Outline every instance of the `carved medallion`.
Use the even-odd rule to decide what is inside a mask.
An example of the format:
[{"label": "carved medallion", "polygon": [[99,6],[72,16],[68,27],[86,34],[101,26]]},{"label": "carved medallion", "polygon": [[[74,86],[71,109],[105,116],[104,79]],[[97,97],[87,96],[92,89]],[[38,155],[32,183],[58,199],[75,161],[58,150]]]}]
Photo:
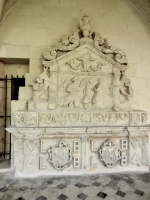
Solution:
[{"label": "carved medallion", "polygon": [[48,161],[53,164],[54,167],[58,170],[62,170],[67,167],[72,159],[72,151],[68,146],[66,143],[67,142],[60,141],[57,143],[59,144],[54,147],[50,147],[48,150],[49,157]]},{"label": "carved medallion", "polygon": [[110,168],[114,166],[118,160],[120,160],[122,156],[122,152],[121,149],[119,149],[117,145],[116,145],[110,140],[106,140],[108,141],[104,142],[100,148],[99,152],[100,156],[100,160],[104,161],[105,165]]}]

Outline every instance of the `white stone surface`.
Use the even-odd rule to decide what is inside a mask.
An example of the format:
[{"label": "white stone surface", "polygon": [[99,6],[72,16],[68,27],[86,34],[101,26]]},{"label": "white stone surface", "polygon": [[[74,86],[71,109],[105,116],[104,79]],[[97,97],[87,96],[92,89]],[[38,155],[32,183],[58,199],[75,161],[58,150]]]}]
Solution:
[{"label": "white stone surface", "polygon": [[[44,174],[59,174],[51,165],[47,165],[47,160],[51,160],[51,164],[55,163],[58,158],[53,151],[63,149],[64,153],[58,161],[58,164],[64,166],[69,163],[71,158],[70,154],[65,151],[67,147],[63,146],[58,147],[59,140],[65,141],[69,147],[73,149],[73,136],[82,143],[82,151],[81,155],[77,154],[74,161],[67,169],[65,168],[60,174],[72,174],[120,171],[129,170],[148,170],[149,164],[149,154],[148,150],[149,142],[148,129],[143,128],[149,121],[147,112],[150,113],[149,102],[149,84],[148,80],[149,76],[147,72],[149,64],[149,47],[148,43],[150,30],[145,28],[138,19],[141,16],[137,11],[136,18],[134,13],[135,7],[128,1],[122,1],[116,0],[116,5],[109,1],[100,1],[95,0],[94,3],[77,1],[76,5],[71,3],[72,8],[67,7],[62,3],[58,6],[49,4],[37,3],[22,2],[16,6],[9,18],[2,24],[0,32],[0,42],[4,43],[8,42],[14,45],[31,46],[30,57],[30,66],[28,78],[25,85],[33,87],[33,95],[30,102],[24,101],[17,101],[12,108],[12,124],[18,126],[17,129],[8,129],[11,133],[15,135],[15,140],[19,140],[19,149],[13,151],[14,157],[14,165],[16,168],[16,175],[20,176]],[[66,126],[82,126],[86,134],[81,134],[80,129],[74,130],[75,135],[72,134],[72,129],[65,130],[60,128],[58,132],[53,128],[45,129],[46,126],[64,126],[63,120],[67,122]],[[68,30],[67,26],[71,24],[73,16],[81,17],[80,24],[81,38],[79,38],[78,32],[72,33],[72,24]],[[47,140],[46,149],[42,149],[41,152],[49,150],[49,154],[42,158],[37,152],[42,147],[38,145],[43,136]],[[33,56],[40,47],[50,46],[44,50],[44,61],[41,60],[41,54]],[[6,35],[11,24],[11,15],[15,18],[18,14],[19,21],[10,29],[10,33]],[[116,134],[112,126],[135,126],[135,128],[127,127]],[[98,127],[91,129],[88,133],[88,126],[107,126],[111,129],[108,132]],[[96,141],[98,146],[92,146],[92,151],[96,149],[97,154],[92,155],[88,148],[91,144],[95,145]],[[87,13],[91,13],[91,19],[87,16],[82,16],[80,11]],[[102,148],[103,144],[107,144],[108,139],[112,140],[113,144],[110,142],[106,148]],[[104,167],[104,163],[107,165],[116,165],[111,169]],[[49,27],[47,18],[54,22]],[[61,19],[60,26],[60,31],[58,31],[58,19]],[[130,25],[127,15],[134,21]],[[73,169],[81,165],[81,171]],[[95,117],[100,121],[92,123]],[[29,20],[31,12],[33,16],[31,22]],[[101,148],[100,158],[97,151]],[[33,174],[31,168],[35,168],[35,174]],[[92,144],[88,139],[91,137],[93,140]],[[142,65],[142,73],[138,72]],[[39,141],[34,143],[32,138]],[[70,36],[61,36],[65,33]],[[104,11],[99,11],[100,6]],[[40,166],[42,171],[38,168],[40,161]],[[79,25],[74,21],[76,27]],[[54,47],[49,45],[57,44]],[[109,122],[105,123],[108,117]],[[102,116],[100,110],[104,112]],[[104,158],[106,152],[106,161]],[[65,22],[69,19],[69,23]],[[96,30],[96,34],[92,33]],[[43,130],[40,126],[44,126]],[[141,48],[144,49],[141,53]],[[37,127],[36,132],[34,127]]]}]

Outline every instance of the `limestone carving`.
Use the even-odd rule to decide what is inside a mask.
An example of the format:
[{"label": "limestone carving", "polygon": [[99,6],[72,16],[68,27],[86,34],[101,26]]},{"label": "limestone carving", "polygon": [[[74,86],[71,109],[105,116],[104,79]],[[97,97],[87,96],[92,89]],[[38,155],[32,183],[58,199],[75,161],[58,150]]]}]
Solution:
[{"label": "limestone carving", "polygon": [[[108,42],[106,38],[102,38],[100,34],[101,33],[94,33],[92,30],[91,21],[88,15],[84,15],[80,22],[79,26],[80,32],[74,32],[70,37],[66,36],[66,35],[61,38],[61,42],[59,43],[46,48],[44,51],[43,55],[45,60],[48,61],[55,59],[57,56],[57,51],[61,51],[66,52],[70,51],[74,49],[80,45],[88,44],[95,47],[98,50],[104,54],[109,55],[107,56],[112,55],[111,58],[117,62],[122,65],[127,65],[127,61],[126,54],[121,50],[116,47],[108,45]],[[81,38],[78,36],[82,35]],[[78,67],[78,66],[79,65],[75,66]]]},{"label": "limestone carving", "polygon": [[79,87],[79,83],[78,79],[79,79],[78,77],[74,77],[71,79],[71,83],[67,86],[66,90],[67,94],[61,98],[61,103],[59,104],[63,106],[67,107],[65,106],[72,107],[77,107],[77,109],[80,105]]},{"label": "limestone carving", "polygon": [[131,86],[130,85],[130,81],[125,75],[120,73],[120,71],[114,69],[113,73],[114,75],[113,93],[114,99],[114,110],[117,111],[124,109],[130,109],[130,101],[133,96],[133,90]]},{"label": "limestone carving", "polygon": [[82,30],[83,36],[86,37],[92,38],[91,37],[92,32],[91,29],[92,31],[91,22],[89,18],[88,15],[84,15],[82,19],[80,21],[80,30]]},{"label": "limestone carving", "polygon": [[141,151],[142,146],[142,142],[140,137],[136,137],[138,138],[131,138],[130,141],[133,148],[133,150],[131,156],[131,161],[132,163],[138,165],[139,167],[142,163],[142,149]]},{"label": "limestone carving", "polygon": [[109,140],[105,142],[104,142],[100,148],[99,152],[100,156],[100,160],[104,161],[105,165],[110,168],[115,166],[116,162],[121,159],[122,155],[122,153],[121,149],[110,140]]},{"label": "limestone carving", "polygon": [[24,155],[24,162],[23,171],[27,173],[34,173],[38,171],[38,157],[30,155],[26,155],[25,157]]},{"label": "limestone carving", "polygon": [[23,147],[23,140],[21,139],[15,139],[14,142],[14,150],[17,151],[22,151]]},{"label": "limestone carving", "polygon": [[105,82],[104,78],[98,78],[97,83],[94,87],[95,94],[93,98],[93,104],[97,107],[101,109],[104,109],[110,106],[112,106],[112,98],[110,96],[109,85],[108,87],[106,80]]},{"label": "limestone carving", "polygon": [[51,147],[48,149],[48,153],[49,157],[48,161],[53,164],[54,167],[58,170],[62,170],[68,166],[72,160],[72,151],[68,146],[66,143],[67,142],[59,141],[58,143],[58,147],[57,145],[53,147]]},{"label": "limestone carving", "polygon": [[92,28],[90,19],[88,15],[84,15],[82,19],[81,18],[79,27],[82,33],[83,37],[83,38],[80,39],[80,45],[82,45],[86,43],[88,43],[92,45],[93,45],[92,32]]},{"label": "limestone carving", "polygon": [[24,117],[24,112],[18,112],[20,113],[15,113],[14,117],[15,117],[16,124],[22,126],[20,125],[24,125],[24,119],[25,115]]},{"label": "limestone carving", "polygon": [[28,140],[26,144],[31,152],[34,150],[35,147],[36,149],[37,141],[29,140],[29,142]]},{"label": "limestone carving", "polygon": [[53,113],[39,113],[39,124],[43,126],[46,125],[54,125],[52,126],[57,125],[55,126],[61,125],[61,116],[59,114]]},{"label": "limestone carving", "polygon": [[86,78],[88,77],[82,78],[82,79],[76,76],[69,80],[66,79],[63,84],[64,90],[65,91],[66,89],[66,94],[60,98],[60,106],[69,107],[74,108],[74,107],[78,108],[82,108],[86,109],[92,107],[97,107],[101,109],[104,109],[108,107],[112,107],[112,98],[110,90],[110,85],[109,80],[108,80],[104,78],[97,78],[99,79],[93,78]]},{"label": "limestone carving", "polygon": [[76,48],[79,44],[79,36],[77,32],[74,32],[70,37],[66,36],[63,36],[61,39],[61,43],[56,44],[49,47],[45,49],[43,55],[46,60],[50,60],[55,59],[57,55],[57,51],[59,50],[60,51],[70,51]]},{"label": "limestone carving", "polygon": [[83,91],[83,98],[81,102],[83,103],[84,107],[84,108],[88,108],[92,106],[92,100],[94,93],[92,89],[93,89],[92,83],[91,80],[88,80],[85,85],[85,87]]},{"label": "limestone carving", "polygon": [[94,47],[100,51],[105,54],[112,54],[114,55],[113,59],[117,62],[121,64],[126,64],[126,65],[128,64],[126,56],[126,54],[121,50],[116,47],[112,46],[109,46],[107,38],[102,38],[100,34],[99,33],[95,33],[94,43]]},{"label": "limestone carving", "polygon": [[[72,125],[76,125],[76,124],[80,125],[84,125],[87,123],[90,125],[142,125],[147,123],[147,117],[147,113],[142,111],[130,112],[125,111],[123,112],[93,111],[87,110],[86,112],[76,111],[67,111],[69,112],[63,111],[64,112],[52,111],[32,112],[24,112],[24,116],[23,124],[21,125],[17,123],[16,122],[16,126],[24,126],[28,127],[33,126],[37,126],[41,127],[46,126],[59,126],[64,125],[62,126]],[[91,99],[89,95],[87,97],[83,95],[82,99],[87,100],[83,103],[85,103],[84,107],[91,109],[90,108],[88,104]],[[143,119],[143,114],[146,118],[144,122],[142,121]],[[20,112],[16,112],[15,115],[19,116]]]},{"label": "limestone carving", "polygon": [[68,63],[72,69],[81,71],[82,72],[96,72],[101,70],[102,63],[101,63],[90,55],[91,54],[86,54],[81,57],[75,58],[73,59],[69,62]]},{"label": "limestone carving", "polygon": [[38,124],[38,116],[36,112],[28,112],[27,114],[26,112],[25,118],[27,127],[28,126],[31,126],[29,125],[33,126],[37,126]]}]

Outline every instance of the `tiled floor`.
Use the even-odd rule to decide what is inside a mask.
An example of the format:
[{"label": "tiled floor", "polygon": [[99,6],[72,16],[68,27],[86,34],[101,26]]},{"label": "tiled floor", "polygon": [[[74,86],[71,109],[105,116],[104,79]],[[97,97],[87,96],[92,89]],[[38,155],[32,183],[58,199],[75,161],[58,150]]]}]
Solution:
[{"label": "tiled floor", "polygon": [[101,199],[110,200],[150,200],[150,173],[143,173],[139,174],[134,173],[126,174],[110,174],[90,176],[70,177],[56,177],[54,178],[50,177],[34,178],[30,179],[20,178],[16,178],[13,176],[13,172],[7,172],[3,173],[0,173],[0,199],[3,200],[47,200],[45,199],[52,200],[103,200]]}]

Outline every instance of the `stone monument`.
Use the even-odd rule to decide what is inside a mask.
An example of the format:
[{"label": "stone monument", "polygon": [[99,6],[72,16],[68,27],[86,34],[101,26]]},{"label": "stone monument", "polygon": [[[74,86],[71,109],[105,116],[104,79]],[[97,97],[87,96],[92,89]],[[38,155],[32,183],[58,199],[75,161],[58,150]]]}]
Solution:
[{"label": "stone monument", "polygon": [[42,61],[43,71],[41,74],[26,74],[26,86],[19,89],[19,98],[26,92],[27,96],[12,103],[12,126],[6,129],[12,134],[12,161],[11,165],[15,171],[15,175],[28,177],[43,175],[70,175],[89,174],[109,172],[130,171],[149,171],[149,128],[147,124],[148,113],[145,111],[132,110],[131,105],[132,98],[134,94],[130,81],[125,74],[128,67],[128,63],[126,55],[123,51],[109,44],[107,38],[103,38],[100,34],[92,30],[91,22],[89,17],[86,14],[81,20],[79,26],[79,31],[74,33],[70,36],[63,36],[59,44],[51,45],[45,49],[43,54],[44,60]]}]

